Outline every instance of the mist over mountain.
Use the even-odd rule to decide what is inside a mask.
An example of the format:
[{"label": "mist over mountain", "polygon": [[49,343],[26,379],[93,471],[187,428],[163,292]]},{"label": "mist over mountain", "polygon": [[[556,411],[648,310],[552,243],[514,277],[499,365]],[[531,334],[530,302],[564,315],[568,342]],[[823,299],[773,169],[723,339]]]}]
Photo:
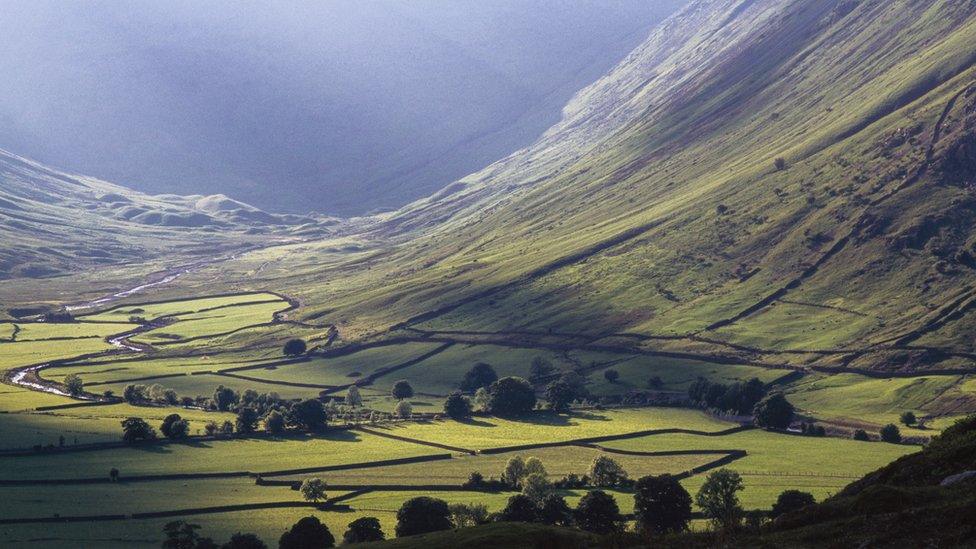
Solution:
[{"label": "mist over mountain", "polygon": [[0,28],[0,97],[0,147],[54,166],[121,183],[147,193],[224,194],[272,211],[321,212],[349,215],[398,206],[421,197],[528,144],[560,118],[560,110],[574,92],[603,74],[646,37],[649,29],[684,3],[678,0],[550,1],[382,2],[237,3],[150,2],[65,4],[61,2],[4,3]]}]

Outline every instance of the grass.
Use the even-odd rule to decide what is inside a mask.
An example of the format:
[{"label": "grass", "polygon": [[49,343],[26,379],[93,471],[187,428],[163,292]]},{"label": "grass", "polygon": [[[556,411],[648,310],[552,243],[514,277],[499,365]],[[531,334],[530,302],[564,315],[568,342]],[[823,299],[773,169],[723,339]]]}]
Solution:
[{"label": "grass", "polygon": [[53,360],[70,358],[84,354],[103,352],[115,348],[100,338],[87,338],[68,341],[52,341],[48,340],[17,342],[0,342],[0,370],[5,370],[17,367],[42,363]]},{"label": "grass", "polygon": [[[743,474],[746,489],[740,496],[747,508],[769,508],[781,491],[790,488],[798,488],[812,493],[819,500],[838,491],[852,481],[903,455],[918,451],[919,447],[823,437],[806,437],[773,433],[760,430],[751,430],[719,437],[705,437],[693,435],[656,435],[633,439],[601,443],[606,447],[619,449],[643,451],[729,449],[745,450],[749,455],[726,466]],[[682,481],[693,495],[705,480],[703,474]]]},{"label": "grass", "polygon": [[[587,388],[594,394],[601,395],[625,393],[630,390],[646,390],[648,381],[653,377],[660,377],[663,383],[662,390],[685,391],[699,377],[722,383],[728,383],[756,378],[766,383],[783,376],[785,371],[741,365],[730,365],[709,363],[700,361],[635,355],[628,357],[620,357],[620,361],[597,371],[590,375],[590,383]],[[604,377],[604,372],[611,367],[621,375],[615,383],[608,382]]]},{"label": "grass", "polygon": [[152,320],[163,316],[182,315],[189,315],[210,309],[215,309],[219,307],[230,307],[266,301],[283,301],[280,297],[269,293],[254,293],[256,294],[237,295],[216,297],[190,298],[160,303],[147,303],[122,305],[105,310],[84,315],[79,318],[89,321],[114,321],[125,320],[132,316],[137,316]]},{"label": "grass", "polygon": [[152,376],[178,374],[187,374],[203,371],[214,371],[222,369],[259,363],[265,360],[278,360],[276,359],[260,359],[245,355],[228,353],[190,357],[143,357],[101,361],[97,364],[84,363],[47,369],[41,375],[46,379],[59,381],[69,374],[79,375],[87,383],[101,383],[124,379]]},{"label": "grass", "polygon": [[465,448],[481,449],[546,442],[557,442],[605,435],[622,434],[654,429],[679,428],[716,432],[735,426],[729,423],[715,419],[697,410],[668,408],[645,408],[580,412],[569,415],[558,415],[547,413],[534,414],[522,420],[509,420],[497,418],[476,418],[468,422],[459,422],[451,420],[432,422],[395,424],[387,428],[388,432],[401,436]]},{"label": "grass", "polygon": [[75,322],[71,323],[17,323],[20,329],[16,337],[16,342],[32,341],[56,338],[87,338],[92,337],[101,338],[128,331],[138,326],[135,324],[127,323],[107,324],[84,322]]},{"label": "grass", "polygon": [[176,322],[159,329],[150,331],[133,338],[133,342],[154,343],[177,342],[192,338],[201,338],[222,334],[255,325],[270,322],[274,314],[288,308],[287,302],[281,300],[269,303],[241,304],[210,311],[175,316]]}]

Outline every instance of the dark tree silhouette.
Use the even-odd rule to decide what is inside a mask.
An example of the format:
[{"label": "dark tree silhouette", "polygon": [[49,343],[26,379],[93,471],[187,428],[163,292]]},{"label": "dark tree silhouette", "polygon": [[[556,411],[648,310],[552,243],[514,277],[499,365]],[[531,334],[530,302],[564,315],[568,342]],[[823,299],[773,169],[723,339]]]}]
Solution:
[{"label": "dark tree silhouette", "polygon": [[489,386],[498,379],[497,375],[491,365],[483,362],[479,362],[472,366],[470,370],[466,372],[459,386],[462,391],[471,392],[475,391],[480,388]]},{"label": "dark tree silhouette", "polygon": [[782,491],[778,497],[769,514],[770,518],[775,518],[786,513],[793,512],[815,503],[815,499],[811,494],[793,489]]},{"label": "dark tree silhouette", "polygon": [[348,524],[348,530],[344,533],[343,542],[347,544],[381,541],[385,540],[385,535],[381,528],[379,520],[374,517],[361,517]]},{"label": "dark tree silhouette", "polygon": [[307,350],[307,345],[305,341],[301,339],[291,339],[286,342],[283,347],[283,354],[287,356],[299,356],[304,354]]},{"label": "dark tree silhouette", "polygon": [[603,535],[612,533],[621,529],[623,519],[616,501],[612,496],[600,490],[594,490],[583,496],[574,512],[574,517],[578,527],[587,531]]},{"label": "dark tree silhouette", "polygon": [[453,392],[446,400],[444,406],[444,413],[455,420],[470,418],[472,413],[472,405],[469,399],[458,392]]},{"label": "dark tree silhouette", "polygon": [[534,409],[536,402],[535,391],[528,381],[519,377],[505,377],[493,383],[488,390],[489,397],[487,411],[493,415],[513,417],[527,413]]},{"label": "dark tree silhouette", "polygon": [[280,537],[279,544],[279,549],[314,549],[334,547],[335,540],[327,526],[321,523],[319,519],[313,516],[309,516],[301,519]]},{"label": "dark tree silhouette", "polygon": [[267,545],[253,533],[241,533],[239,532],[232,535],[229,541],[220,546],[221,549],[267,549]]},{"label": "dark tree silhouette", "polygon": [[786,429],[792,421],[795,413],[793,405],[789,403],[782,393],[774,393],[769,395],[757,403],[753,411],[754,419],[756,425],[766,428],[781,429]]},{"label": "dark tree silhouette", "polygon": [[146,422],[142,418],[131,417],[121,421],[123,432],[123,441],[130,443],[142,440],[151,440],[156,438],[155,430]]},{"label": "dark tree silhouette", "polygon": [[425,496],[419,496],[406,501],[397,512],[396,536],[401,537],[443,530],[451,530],[453,525],[450,520],[450,513],[448,505],[445,501]]},{"label": "dark tree silhouette", "polygon": [[320,431],[325,428],[327,421],[327,415],[321,402],[313,399],[307,399],[292,406],[288,415],[288,423],[297,428],[311,432]]},{"label": "dark tree silhouette", "polygon": [[399,380],[394,383],[391,394],[395,399],[400,400],[408,399],[414,396],[414,391],[411,384],[406,380]]},{"label": "dark tree silhouette", "polygon": [[539,520],[545,524],[563,526],[571,526],[573,519],[573,513],[563,497],[557,494],[549,494],[544,498],[539,506]]},{"label": "dark tree silhouette", "polygon": [[551,383],[546,387],[545,394],[545,398],[548,404],[549,408],[557,412],[564,412],[569,410],[571,404],[578,397],[577,393],[571,385],[561,380],[558,380]]},{"label": "dark tree silhouette", "polygon": [[174,440],[178,440],[186,438],[189,433],[189,423],[178,414],[170,414],[164,418],[160,428],[162,434],[169,439]]},{"label": "dark tree silhouette", "polygon": [[535,503],[528,497],[522,494],[518,494],[510,497],[505,508],[499,513],[498,518],[500,521],[511,522],[537,522],[539,519],[539,510]]},{"label": "dark tree silhouette", "polygon": [[248,407],[243,407],[238,411],[235,423],[236,432],[247,434],[252,433],[256,430],[259,419],[258,413],[255,409]]},{"label": "dark tree silhouette", "polygon": [[616,370],[611,368],[604,371],[604,376],[607,381],[611,383],[616,383],[620,376],[619,372]]},{"label": "dark tree silhouette", "polygon": [[219,384],[218,386],[214,391],[212,399],[215,407],[221,411],[226,411],[231,409],[239,400],[239,395],[232,389]]},{"label": "dark tree silhouette", "polygon": [[690,495],[674,476],[666,475],[657,476],[646,476],[639,479],[635,484],[635,516],[639,530],[647,533],[658,534],[686,531],[692,515],[692,500]]},{"label": "dark tree silhouette", "polygon": [[897,444],[901,442],[902,438],[899,428],[893,424],[888,424],[880,429],[879,434],[882,441],[884,442]]}]

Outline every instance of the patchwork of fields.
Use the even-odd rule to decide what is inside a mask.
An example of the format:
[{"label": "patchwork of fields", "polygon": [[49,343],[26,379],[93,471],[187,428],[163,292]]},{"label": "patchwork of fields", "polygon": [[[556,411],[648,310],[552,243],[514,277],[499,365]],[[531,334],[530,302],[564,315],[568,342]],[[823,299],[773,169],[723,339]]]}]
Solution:
[{"label": "patchwork of fields", "polygon": [[[747,508],[767,509],[783,489],[799,487],[823,499],[860,476],[918,447],[752,431],[695,409],[655,407],[577,410],[567,415],[540,411],[518,420],[479,416],[465,422],[431,419],[350,425],[313,436],[201,437],[206,423],[234,422],[234,414],[181,405],[134,405],[117,400],[130,384],[156,385],[197,402],[220,386],[276,394],[285,399],[343,398],[351,385],[359,385],[365,408],[389,413],[396,401],[388,393],[394,382],[404,378],[414,386],[413,411],[441,413],[444,396],[455,390],[471,364],[489,362],[499,374],[529,377],[531,361],[542,359],[556,372],[581,371],[592,394],[610,396],[645,390],[649,379],[656,377],[661,394],[681,395],[700,376],[723,384],[753,378],[776,385],[788,372],[775,368],[591,348],[567,348],[523,339],[508,343],[434,334],[320,349],[306,356],[284,357],[279,348],[286,338],[325,333],[329,328],[290,321],[286,315],[296,305],[273,293],[245,294],[119,306],[77,317],[72,323],[23,322],[0,324],[0,368],[7,370],[6,384],[0,387],[0,459],[3,463],[0,541],[4,546],[90,544],[107,547],[157,543],[162,525],[177,516],[201,525],[206,535],[224,539],[244,526],[269,541],[300,517],[315,513],[339,536],[347,523],[361,516],[377,516],[388,533],[393,531],[396,510],[405,499],[433,491],[449,502],[480,503],[499,511],[512,493],[461,489],[472,471],[497,479],[511,456],[539,457],[552,479],[584,474],[597,456],[611,456],[632,477],[668,473],[679,476],[693,494],[708,471],[722,465],[742,473],[746,486],[742,501]],[[953,414],[938,414],[940,399],[965,397],[975,389],[966,375],[874,380],[861,376],[809,374],[788,379],[782,387],[803,413],[827,421],[858,421],[869,427],[895,421],[902,411],[932,412],[928,428],[908,429],[907,434],[926,435],[946,426]],[[128,447],[119,445],[121,419],[140,416],[156,428],[172,412],[188,420],[190,437],[186,442],[161,442]],[[288,484],[312,477],[325,478],[341,508],[308,505]],[[85,392],[74,397],[37,390],[45,386],[59,391],[69,376],[82,378]],[[34,365],[38,388],[11,384],[15,373]],[[631,512],[634,498],[626,492],[614,491],[623,513]],[[584,490],[563,490],[571,505]],[[120,471],[120,482],[108,482],[111,469]],[[613,382],[603,375],[610,368],[620,373]],[[97,522],[91,514],[120,516]],[[63,517],[83,517],[77,522],[62,522]]]}]

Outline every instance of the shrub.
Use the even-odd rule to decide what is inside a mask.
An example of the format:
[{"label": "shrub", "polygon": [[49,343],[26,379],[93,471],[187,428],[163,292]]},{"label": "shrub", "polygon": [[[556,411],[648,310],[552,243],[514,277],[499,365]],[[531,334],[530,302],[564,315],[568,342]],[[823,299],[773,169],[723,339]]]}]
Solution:
[{"label": "shrub", "polygon": [[409,419],[412,415],[412,405],[408,401],[402,400],[395,405],[394,410],[394,415],[401,419]]},{"label": "shrub", "polygon": [[451,529],[450,511],[445,501],[425,496],[419,496],[406,501],[397,512],[396,536],[401,537]]},{"label": "shrub", "polygon": [[786,169],[787,165],[787,161],[781,157],[775,158],[773,163],[776,170],[779,171]]},{"label": "shrub", "polygon": [[619,372],[616,370],[611,368],[604,371],[604,376],[607,381],[611,383],[616,383],[620,376]]},{"label": "shrub", "polygon": [[479,390],[477,389],[488,387],[498,379],[497,375],[491,365],[483,362],[478,362],[465,374],[459,386],[460,390],[469,392]]},{"label": "shrub", "polygon": [[784,429],[788,427],[792,421],[795,411],[793,405],[789,403],[782,393],[774,393],[762,399],[755,407],[753,412],[755,424],[765,428]]},{"label": "shrub", "polygon": [[310,478],[304,480],[300,487],[300,492],[304,500],[316,503],[327,498],[326,489],[326,482],[320,478]]},{"label": "shrub", "polygon": [[770,512],[770,517],[775,518],[781,515],[798,510],[815,503],[815,499],[811,494],[797,490],[791,489],[782,492],[778,497]]},{"label": "shrub", "polygon": [[900,430],[895,424],[888,424],[880,429],[879,433],[880,437],[883,442],[898,444],[902,439]]},{"label": "shrub", "polygon": [[472,405],[469,399],[458,392],[453,392],[446,400],[444,404],[444,411],[446,415],[456,420],[470,418],[472,413]]},{"label": "shrub", "polygon": [[505,377],[491,384],[488,390],[489,398],[487,411],[492,414],[504,417],[511,417],[526,414],[534,409],[536,402],[535,391],[528,381],[519,377]]},{"label": "shrub", "polygon": [[455,528],[462,528],[474,526],[487,523],[488,519],[488,511],[486,506],[482,504],[465,504],[460,503],[448,505],[452,522]]},{"label": "shrub", "polygon": [[590,467],[589,476],[593,485],[600,487],[613,487],[617,486],[627,479],[627,473],[616,461],[607,456],[599,456],[595,458]]},{"label": "shrub", "polygon": [[146,422],[142,418],[131,417],[121,421],[123,432],[123,440],[128,443],[135,442],[141,440],[151,440],[156,438],[155,430]]},{"label": "shrub", "polygon": [[70,374],[64,377],[63,382],[68,393],[74,396],[80,395],[84,390],[84,385],[81,377],[76,374]]},{"label": "shrub", "polygon": [[533,473],[526,476],[522,482],[522,493],[537,505],[541,503],[548,495],[552,494],[554,489],[552,483],[550,483],[544,474],[538,473]]},{"label": "shrub", "polygon": [[854,440],[863,441],[869,441],[870,437],[866,431],[862,429],[858,429],[853,433],[852,437]]},{"label": "shrub", "polygon": [[393,386],[391,393],[394,398],[398,400],[403,400],[414,396],[414,391],[410,383],[406,380],[398,380]]},{"label": "shrub", "polygon": [[160,427],[161,433],[166,437],[172,440],[177,440],[186,438],[189,433],[189,423],[178,414],[171,414],[165,417]]},{"label": "shrub", "polygon": [[382,541],[386,538],[378,519],[374,517],[361,517],[348,524],[348,529],[343,536],[343,543],[348,544]]},{"label": "shrub", "polygon": [[287,356],[294,356],[292,357],[303,355],[307,350],[307,345],[305,341],[301,339],[291,339],[286,342],[283,347],[283,354]]},{"label": "shrub", "polygon": [[731,531],[739,524],[742,514],[742,510],[737,493],[745,488],[740,475],[728,469],[720,469],[709,474],[695,498],[696,503],[708,518],[716,525],[727,531]]},{"label": "shrub", "polygon": [[656,534],[673,533],[686,530],[692,516],[692,501],[690,495],[674,476],[668,475],[642,477],[635,484],[635,516],[639,531]]},{"label": "shrub", "polygon": [[539,518],[539,513],[535,502],[525,495],[519,494],[510,497],[505,508],[498,514],[498,520],[506,522],[537,522]]},{"label": "shrub", "polygon": [[279,549],[296,549],[325,548],[334,547],[335,541],[333,536],[326,525],[322,524],[319,519],[313,516],[309,516],[301,519],[287,531],[282,535],[279,541]]},{"label": "shrub", "polygon": [[575,511],[574,516],[577,526],[583,530],[594,533],[604,535],[618,531],[622,528],[623,518],[620,513],[618,505],[612,496],[600,490],[593,490],[582,497]]},{"label": "shrub", "polygon": [[901,423],[907,426],[914,425],[917,421],[915,414],[911,411],[906,411],[900,415],[900,419]]}]

